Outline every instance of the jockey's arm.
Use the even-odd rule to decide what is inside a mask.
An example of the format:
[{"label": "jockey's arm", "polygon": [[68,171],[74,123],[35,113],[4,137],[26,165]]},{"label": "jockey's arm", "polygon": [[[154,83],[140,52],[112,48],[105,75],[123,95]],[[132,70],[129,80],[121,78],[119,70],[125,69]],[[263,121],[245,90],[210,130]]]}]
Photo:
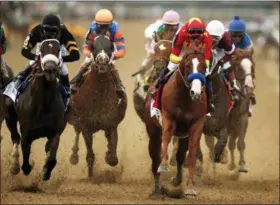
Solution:
[{"label": "jockey's arm", "polygon": [[125,44],[125,40],[121,32],[120,31],[119,29],[115,34],[114,37],[114,42],[116,46],[117,50],[117,51],[114,55],[114,59],[124,58],[123,57],[125,56],[126,52]]},{"label": "jockey's arm", "polygon": [[5,53],[7,49],[7,44],[5,36],[4,28],[1,26],[0,29],[0,55],[6,54]]},{"label": "jockey's arm", "polygon": [[33,28],[27,37],[24,42],[23,47],[21,51],[21,54],[26,58],[30,60],[35,60],[36,54],[32,53],[31,50],[35,47],[38,42],[40,42],[40,25],[37,25],[37,26]]},{"label": "jockey's arm", "polygon": [[205,33],[204,36],[205,53],[205,60],[206,66],[208,69],[210,65],[210,61],[212,57],[212,39],[208,33]]},{"label": "jockey's arm", "polygon": [[83,55],[89,58],[90,58],[90,53],[91,55],[93,45],[94,37],[93,32],[95,31],[91,28],[90,27],[85,37],[85,44],[83,46]]},{"label": "jockey's arm", "polygon": [[79,60],[80,56],[78,46],[77,48],[77,44],[72,34],[66,29],[65,29],[63,33],[65,34],[62,39],[66,42],[61,42],[66,46],[67,52],[68,50],[69,55],[63,56],[62,57],[63,62],[71,62]]},{"label": "jockey's arm", "polygon": [[180,33],[184,31],[180,31],[176,36],[173,43],[172,51],[170,55],[170,60],[168,65],[168,69],[171,71],[175,70],[178,66],[181,60],[181,58],[179,57],[185,41],[186,36]]}]

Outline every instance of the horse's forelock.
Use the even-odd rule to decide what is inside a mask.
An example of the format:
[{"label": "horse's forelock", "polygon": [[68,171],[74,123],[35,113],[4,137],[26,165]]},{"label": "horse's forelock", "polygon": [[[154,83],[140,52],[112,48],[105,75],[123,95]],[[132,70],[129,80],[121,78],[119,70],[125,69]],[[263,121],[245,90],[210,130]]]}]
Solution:
[{"label": "horse's forelock", "polygon": [[110,37],[108,37],[104,35],[101,35],[97,36],[94,40],[94,49],[96,53],[98,53],[102,51],[103,49],[107,54],[111,54],[112,52],[112,43],[109,38]]}]

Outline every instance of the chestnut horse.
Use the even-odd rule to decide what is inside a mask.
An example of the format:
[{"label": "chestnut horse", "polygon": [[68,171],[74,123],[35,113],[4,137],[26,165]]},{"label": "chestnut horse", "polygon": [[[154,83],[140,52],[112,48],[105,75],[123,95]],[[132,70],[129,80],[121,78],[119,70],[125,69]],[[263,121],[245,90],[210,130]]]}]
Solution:
[{"label": "chestnut horse", "polygon": [[[182,166],[188,149],[189,174],[186,193],[188,195],[196,195],[196,192],[194,188],[194,174],[196,162],[196,151],[199,146],[207,111],[207,104],[204,84],[206,83],[205,76],[206,67],[204,55],[202,50],[198,51],[190,48],[185,48],[185,54],[177,69],[163,88],[159,87],[162,91],[162,96],[158,99],[161,100],[162,126],[161,129],[160,123],[153,117],[151,117],[152,107],[151,105],[152,99],[151,95],[147,95],[145,106],[145,119],[146,129],[149,136],[149,153],[152,160],[152,170],[154,177],[154,188],[153,195],[161,194],[160,183],[160,172],[164,172],[168,170],[167,155],[168,146],[173,136],[180,137],[176,158],[177,162],[177,175],[174,181],[174,185],[180,185],[182,181]],[[158,96],[159,89],[155,96]]]},{"label": "chestnut horse", "polygon": [[89,72],[85,73],[84,81],[78,90],[76,94],[72,95],[72,105],[69,111],[68,122],[74,127],[76,134],[74,146],[72,147],[73,152],[69,161],[73,164],[78,164],[78,152],[79,134],[82,132],[85,142],[87,150],[86,160],[88,165],[88,176],[92,178],[93,172],[93,167],[95,156],[92,146],[93,140],[93,134],[103,129],[108,142],[108,149],[105,160],[111,166],[116,166],[118,163],[117,151],[118,135],[117,127],[124,118],[127,106],[127,95],[124,93],[121,99],[117,96],[115,84],[112,74],[114,67],[110,62],[113,50],[113,45],[108,37],[104,35],[100,35],[95,38],[93,48],[94,46],[94,51],[91,62],[89,66]]},{"label": "chestnut horse", "polygon": [[247,130],[249,118],[248,111],[251,101],[253,95],[253,91],[255,86],[253,80],[255,77],[255,66],[254,62],[252,58],[252,52],[247,50],[237,49],[235,52],[235,56],[232,61],[232,67],[236,77],[237,81],[241,86],[241,91],[239,94],[239,101],[235,103],[233,108],[229,116],[229,127],[228,125],[229,133],[229,142],[228,146],[230,151],[230,160],[229,169],[231,170],[235,168],[234,150],[236,146],[236,141],[238,138],[237,146],[240,153],[239,166],[239,172],[248,172],[248,168],[246,166],[245,158],[244,154],[245,150],[245,138]]},{"label": "chestnut horse", "polygon": [[[170,32],[165,32],[161,38],[157,35],[155,35],[155,40],[156,44],[154,48],[154,53],[155,51],[154,58],[153,67],[145,73],[144,77],[142,78],[148,77],[148,83],[150,84],[155,81],[158,77],[161,71],[168,65],[169,61],[169,57],[171,53],[172,49],[172,41],[174,34],[174,32],[168,31]],[[136,87],[133,92],[133,99],[134,107],[136,111],[137,114],[144,123],[145,118],[144,113],[145,107],[145,103],[146,91],[144,87],[140,85],[139,81],[141,77],[139,72],[139,74],[136,74]],[[133,76],[135,75],[134,73]]]}]

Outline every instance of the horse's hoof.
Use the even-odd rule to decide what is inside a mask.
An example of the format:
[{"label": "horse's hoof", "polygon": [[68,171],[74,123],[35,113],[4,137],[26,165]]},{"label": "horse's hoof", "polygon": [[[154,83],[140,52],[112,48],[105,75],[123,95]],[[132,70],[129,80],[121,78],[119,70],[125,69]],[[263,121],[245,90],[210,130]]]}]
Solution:
[{"label": "horse's hoof", "polygon": [[236,167],[234,163],[230,163],[228,166],[228,169],[232,171],[232,169],[233,171]]},{"label": "horse's hoof", "polygon": [[180,186],[182,182],[182,180],[178,180],[177,177],[172,177],[171,181],[172,179],[172,185],[176,187]]},{"label": "horse's hoof", "polygon": [[247,173],[248,171],[248,169],[245,164],[243,164],[239,166],[239,172]]},{"label": "horse's hoof", "polygon": [[163,197],[162,192],[160,189],[158,190],[154,190],[149,196],[150,199],[159,199]]},{"label": "horse's hoof", "polygon": [[43,174],[42,180],[46,181],[50,179],[51,175],[51,174],[50,170],[49,172],[47,168],[43,168],[42,174]]},{"label": "horse's hoof", "polygon": [[79,161],[79,155],[77,154],[72,154],[70,158],[70,163],[73,165],[77,165]]},{"label": "horse's hoof", "polygon": [[228,162],[228,153],[226,149],[222,154],[221,161],[222,164],[227,164]]},{"label": "horse's hoof", "polygon": [[166,165],[160,165],[158,168],[157,172],[161,173],[164,172],[168,172],[169,170],[168,166]]},{"label": "horse's hoof", "polygon": [[10,171],[12,175],[17,175],[20,171],[20,167],[19,162],[15,162],[17,163],[13,163],[10,168]]},{"label": "horse's hoof", "polygon": [[197,193],[194,188],[187,188],[186,192],[185,190],[185,195],[192,196],[197,196]]},{"label": "horse's hoof", "polygon": [[28,176],[32,170],[32,165],[31,167],[28,163],[28,165],[22,165],[22,167],[21,168],[24,174],[24,175]]},{"label": "horse's hoof", "polygon": [[221,161],[222,156],[219,154],[215,153],[214,156],[214,162],[216,163],[220,163]]},{"label": "horse's hoof", "polygon": [[107,152],[106,156],[106,160],[105,158],[107,164],[113,167],[117,165],[118,163],[118,159],[116,155],[108,154]]}]

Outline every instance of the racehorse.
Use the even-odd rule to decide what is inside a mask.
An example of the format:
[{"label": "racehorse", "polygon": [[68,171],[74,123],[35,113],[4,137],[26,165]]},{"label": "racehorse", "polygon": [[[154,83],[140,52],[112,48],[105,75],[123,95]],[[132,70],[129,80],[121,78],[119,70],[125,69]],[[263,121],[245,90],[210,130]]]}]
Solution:
[{"label": "racehorse", "polygon": [[[228,135],[228,120],[229,112],[232,106],[232,103],[229,89],[229,85],[225,78],[224,74],[221,70],[221,65],[214,60],[212,61],[213,67],[211,74],[207,76],[211,80],[213,87],[213,96],[214,104],[216,108],[214,112],[206,119],[203,130],[205,137],[206,144],[210,151],[209,156],[210,160],[217,163],[220,162],[226,165],[227,161],[227,153],[225,148],[227,143]],[[177,152],[178,139],[174,137],[173,142],[174,146],[171,159],[171,165],[175,166],[174,161],[176,150]],[[199,148],[197,153],[197,157],[201,165],[203,161],[203,157],[201,149]],[[198,175],[200,175],[203,167],[197,167],[199,172]],[[214,135],[217,139],[217,143],[214,147]],[[185,161],[185,166],[187,163]]]},{"label": "racehorse", "polygon": [[230,160],[229,169],[232,170],[235,168],[234,150],[236,146],[236,139],[238,139],[237,146],[240,153],[239,168],[239,172],[248,172],[248,168],[246,166],[245,158],[244,154],[245,148],[245,138],[247,130],[248,124],[248,109],[251,102],[252,92],[255,86],[254,85],[253,80],[255,77],[255,65],[252,59],[252,52],[247,50],[237,49],[235,52],[235,57],[232,61],[232,67],[235,73],[236,78],[239,83],[241,88],[241,92],[239,94],[239,101],[235,103],[233,108],[229,116],[229,142],[228,147],[230,151]]},{"label": "racehorse", "polygon": [[11,68],[3,61],[1,57],[0,58],[0,140],[2,139],[1,130],[2,126],[2,122],[4,121],[6,115],[6,111],[4,105],[4,99],[3,90],[9,81],[10,79],[11,81],[14,77],[14,74]]},{"label": "racehorse", "polygon": [[120,100],[117,95],[112,74],[113,65],[109,63],[113,50],[113,45],[108,37],[104,35],[99,35],[94,39],[92,58],[89,67],[89,72],[85,74],[84,79],[77,92],[71,97],[72,105],[69,114],[68,122],[74,127],[76,133],[74,146],[72,147],[73,152],[69,161],[73,164],[78,164],[78,150],[79,134],[82,132],[85,142],[87,150],[86,160],[88,165],[88,176],[91,177],[93,176],[92,170],[95,159],[95,155],[92,148],[93,138],[93,134],[103,129],[108,142],[108,150],[105,157],[106,163],[112,166],[116,166],[118,163],[117,150],[118,134],[117,127],[124,118],[127,106],[127,97],[125,93]]},{"label": "racehorse", "polygon": [[[47,142],[45,146],[46,158],[42,172],[43,176],[43,180],[49,180],[51,176],[51,173],[57,162],[56,156],[59,145],[60,137],[66,125],[65,112],[65,108],[62,96],[61,95],[61,86],[57,80],[59,76],[60,60],[60,43],[55,39],[49,39],[42,42],[40,48],[40,61],[35,63],[36,67],[34,67],[33,72],[28,78],[25,87],[17,101],[15,100],[16,96],[7,99],[6,104],[8,104],[11,99],[15,102],[15,115],[11,116],[8,116],[7,125],[12,135],[13,147],[13,159],[10,171],[13,174],[19,174],[19,159],[18,146],[21,141],[23,160],[22,170],[25,175],[29,175],[32,170],[29,160],[32,142],[41,137],[47,137]],[[21,140],[17,130],[17,120],[19,121],[21,134]],[[13,84],[9,84],[7,89],[14,89]],[[15,95],[18,92],[11,92]]]},{"label": "racehorse", "polygon": [[[148,83],[150,84],[155,81],[158,77],[161,71],[166,67],[167,67],[169,61],[169,57],[171,53],[172,47],[172,39],[174,35],[174,32],[164,32],[162,39],[156,34],[155,36],[155,40],[156,44],[154,48],[154,52],[155,52],[154,58],[153,67],[145,73],[144,78],[148,77]],[[133,99],[134,107],[136,111],[137,114],[144,123],[145,118],[144,114],[145,110],[145,103],[146,91],[140,85],[139,80],[140,79],[136,80],[136,87],[133,92]],[[140,74],[139,73],[136,77],[136,78],[140,78]]]},{"label": "racehorse", "polygon": [[173,184],[180,185],[182,181],[182,165],[184,161],[187,150],[189,150],[188,155],[189,168],[188,185],[185,193],[188,195],[196,195],[196,192],[194,188],[194,173],[196,161],[196,151],[199,146],[204,124],[206,117],[207,107],[205,90],[204,86],[206,82],[204,74],[206,70],[205,60],[202,49],[198,49],[186,48],[185,51],[186,52],[177,69],[170,78],[164,87],[160,86],[159,89],[163,89],[161,97],[158,89],[156,95],[159,102],[161,99],[162,127],[161,129],[160,121],[151,116],[152,108],[151,110],[153,100],[151,95],[147,95],[145,106],[145,119],[146,129],[149,136],[149,153],[152,160],[152,170],[154,177],[154,188],[153,195],[161,194],[160,183],[160,172],[168,171],[167,162],[167,156],[168,144],[170,143],[172,136],[180,137],[179,142],[178,149],[176,157],[177,161],[177,174]]}]

